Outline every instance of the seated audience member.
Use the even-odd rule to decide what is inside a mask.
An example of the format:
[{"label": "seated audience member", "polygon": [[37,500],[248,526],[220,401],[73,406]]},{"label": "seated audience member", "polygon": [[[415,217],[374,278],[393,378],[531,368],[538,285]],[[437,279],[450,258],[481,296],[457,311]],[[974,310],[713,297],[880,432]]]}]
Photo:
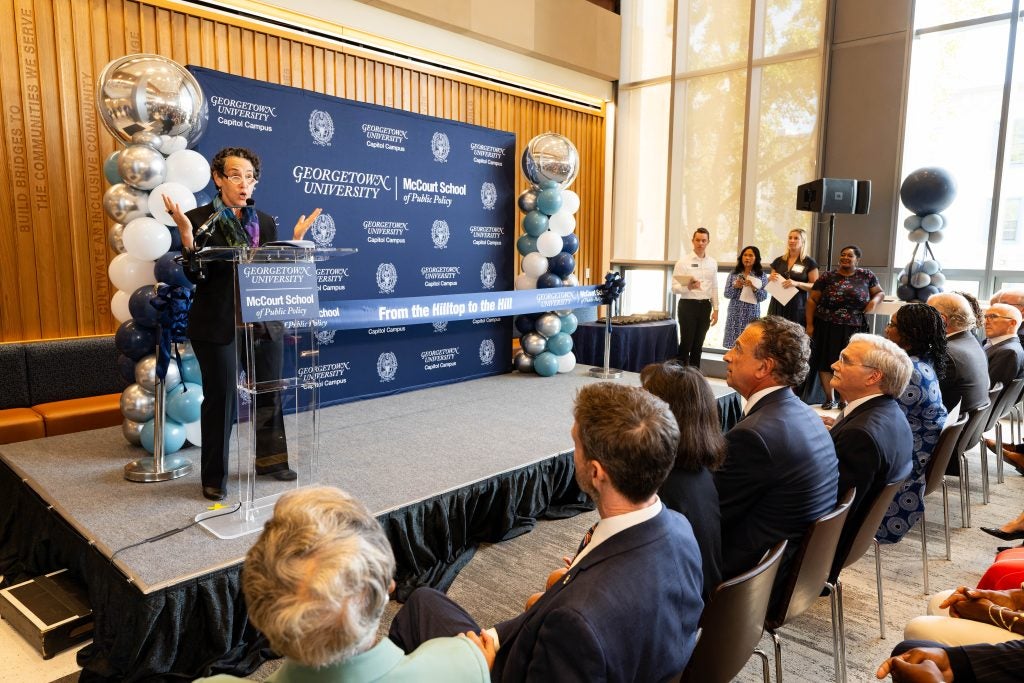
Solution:
[{"label": "seated audience member", "polygon": [[723,551],[722,575],[729,578],[754,567],[768,549],[782,539],[789,541],[776,583],[786,577],[786,565],[799,548],[801,538],[814,520],[833,509],[837,501],[838,465],[832,440],[818,415],[790,390],[804,380],[808,372],[809,338],[801,326],[777,316],[770,316],[750,323],[724,357],[727,367],[727,383],[746,399],[745,416],[726,434],[727,456],[714,477],[720,501]]},{"label": "seated audience member", "polygon": [[960,291],[952,292],[962,297],[967,301],[976,324],[974,329],[972,330],[972,334],[979,344],[983,344],[985,337],[984,330],[982,326],[982,308],[978,299],[968,292]]},{"label": "seated audience member", "polygon": [[585,536],[576,555],[544,594],[519,616],[478,635],[479,627],[463,609],[437,590],[422,588],[414,591],[392,623],[390,638],[409,653],[430,637],[466,631],[488,654],[494,681],[659,681],[672,679],[685,668],[694,647],[698,620],[702,610],[700,553],[686,517],[664,507],[656,493],[676,461],[680,433],[668,405],[643,389],[608,383],[586,385],[577,395],[572,432],[577,483],[594,501],[601,519]]},{"label": "seated audience member", "polygon": [[[1007,304],[1015,308],[1024,315],[1024,288],[1008,288],[1010,289],[1001,290],[991,297],[990,304],[1000,303]],[[1024,347],[1024,325],[1017,330],[1018,337]]]},{"label": "seated audience member", "polygon": [[923,514],[927,467],[947,418],[947,412],[942,402],[939,378],[944,376],[946,365],[946,342],[944,324],[940,315],[934,308],[922,303],[911,303],[903,306],[891,317],[886,329],[887,338],[901,347],[909,355],[913,368],[909,383],[903,393],[897,397],[899,407],[905,413],[913,438],[912,471],[897,494],[898,504],[891,505],[877,531],[876,538],[880,543],[897,543],[917,522]]},{"label": "seated audience member", "polygon": [[928,641],[904,641],[897,645],[889,659],[883,662],[876,673],[876,678],[881,679],[892,673],[894,683],[998,683],[1019,682],[1024,668],[1024,639],[995,644],[981,644],[951,647]]},{"label": "seated audience member", "polygon": [[947,411],[960,404],[960,414],[974,410],[988,403],[988,363],[984,352],[971,334],[975,321],[967,301],[960,295],[949,293],[931,295],[927,304],[937,310],[945,322],[947,341],[947,375],[940,380],[942,398]]},{"label": "seated audience member", "polygon": [[725,455],[725,440],[721,430],[716,399],[706,379],[696,368],[667,363],[647,365],[640,374],[643,387],[669,404],[680,428],[680,439],[674,466],[657,493],[665,506],[685,515],[690,522],[702,556],[703,576],[703,596],[705,600],[721,581],[721,535],[719,501],[711,471],[717,469]]},{"label": "seated audience member", "polygon": [[[911,473],[911,460],[914,442],[909,424],[895,397],[901,396],[908,383],[913,367],[908,355],[893,342],[874,335],[860,333],[854,335],[833,366],[832,386],[849,402],[830,429],[838,461],[840,492],[856,487],[856,494],[847,517],[837,551],[832,576],[837,575],[845,560],[848,550],[875,498],[887,484],[903,482]],[[826,423],[832,418],[823,417]]]},{"label": "seated audience member", "polygon": [[1015,379],[1021,377],[1024,372],[1024,349],[1016,333],[1021,325],[1021,312],[1011,305],[998,303],[990,306],[983,316],[986,339],[985,352],[987,359],[991,386],[1001,382],[1005,388]]},{"label": "seated audience member", "polygon": [[[282,495],[256,544],[248,551],[242,574],[242,586],[251,621],[267,638],[272,648],[286,657],[283,666],[266,680],[273,682],[390,681],[394,682],[434,680],[476,682],[490,681],[487,663],[479,647],[465,637],[441,638],[429,641],[407,655],[387,639],[377,640],[377,628],[393,585],[395,563],[392,550],[378,522],[362,504],[337,488],[320,487],[297,489]],[[242,680],[232,676],[220,675],[200,680],[214,683]]]},{"label": "seated audience member", "polygon": [[968,588],[962,586],[953,591],[944,591],[936,594],[929,602],[928,615],[914,618],[904,628],[904,638],[910,640],[928,640],[951,646],[956,646],[980,643],[996,643],[1019,639],[1024,635],[1024,591],[1019,587],[1008,590],[988,590]]}]

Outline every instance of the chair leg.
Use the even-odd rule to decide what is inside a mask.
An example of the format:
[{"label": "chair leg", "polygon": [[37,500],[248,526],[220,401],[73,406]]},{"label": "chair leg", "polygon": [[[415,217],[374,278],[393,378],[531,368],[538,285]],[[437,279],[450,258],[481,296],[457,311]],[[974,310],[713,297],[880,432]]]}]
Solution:
[{"label": "chair leg", "polygon": [[880,545],[877,540],[873,539],[875,553],[876,573],[877,592],[879,611],[880,637],[885,640],[885,622],[884,611],[883,588],[883,583],[881,571],[880,552]]},{"label": "chair leg", "polygon": [[770,631],[774,644],[774,650],[776,670],[776,683],[783,683],[782,658],[782,644],[778,634],[774,631]]},{"label": "chair leg", "polygon": [[763,679],[764,683],[771,683],[770,676],[770,669],[769,658],[764,652],[759,649],[755,649],[754,652],[761,660],[762,664]]},{"label": "chair leg", "polygon": [[830,601],[832,610],[834,647],[836,667],[836,679],[842,683],[846,683],[847,674],[846,663],[845,626],[841,580],[837,579],[835,586],[825,585],[830,588]]},{"label": "chair leg", "polygon": [[960,494],[962,513],[962,528],[967,528],[971,527],[970,509],[970,490],[969,473],[966,455],[960,454]]},{"label": "chair leg", "polygon": [[925,595],[929,594],[929,565],[928,560],[927,537],[926,514],[926,507],[922,511],[921,519],[922,547],[923,586]]},{"label": "chair leg", "polygon": [[944,531],[946,550],[946,560],[950,561],[951,557],[949,509],[948,496],[948,486],[944,477],[942,483],[943,508],[944,522]]},{"label": "chair leg", "polygon": [[[996,443],[995,458],[997,466],[997,483],[1004,483],[1003,461],[1002,454],[1003,441],[1002,440],[1002,426],[1000,421],[997,421],[995,427],[995,441]],[[986,447],[984,443],[982,443],[980,448],[985,449]]]},{"label": "chair leg", "polygon": [[983,504],[989,504],[990,493],[989,484],[988,451],[983,441],[984,435],[979,442],[979,447],[981,471],[982,495]]}]

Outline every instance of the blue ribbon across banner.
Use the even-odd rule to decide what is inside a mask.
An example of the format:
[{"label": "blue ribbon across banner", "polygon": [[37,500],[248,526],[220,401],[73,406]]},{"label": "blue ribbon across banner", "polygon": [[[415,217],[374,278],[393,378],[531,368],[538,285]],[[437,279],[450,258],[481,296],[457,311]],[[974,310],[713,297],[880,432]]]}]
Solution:
[{"label": "blue ribbon across banner", "polygon": [[329,329],[344,330],[474,319],[595,306],[603,304],[601,286],[582,286],[513,291],[464,293],[438,296],[353,300],[338,300],[320,308],[318,325]]}]

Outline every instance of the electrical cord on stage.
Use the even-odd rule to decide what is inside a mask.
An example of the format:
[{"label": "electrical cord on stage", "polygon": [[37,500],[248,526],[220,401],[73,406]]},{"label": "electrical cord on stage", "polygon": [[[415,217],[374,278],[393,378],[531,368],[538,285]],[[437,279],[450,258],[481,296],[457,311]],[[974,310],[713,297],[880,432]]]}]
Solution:
[{"label": "electrical cord on stage", "polygon": [[[190,523],[181,527],[168,530],[156,535],[135,543],[120,548],[112,553],[109,559],[112,563],[117,555],[122,552],[139,546],[164,539],[186,530],[198,524],[199,520],[195,520]],[[241,502],[237,502],[234,506],[223,511],[217,514],[204,517],[204,521],[210,519],[231,514],[239,510],[241,506]]]}]

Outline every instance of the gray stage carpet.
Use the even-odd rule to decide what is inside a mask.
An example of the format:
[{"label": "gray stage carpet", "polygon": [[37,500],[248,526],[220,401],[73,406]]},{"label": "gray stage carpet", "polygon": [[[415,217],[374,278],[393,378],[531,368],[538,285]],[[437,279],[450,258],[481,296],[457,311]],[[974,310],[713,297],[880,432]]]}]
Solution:
[{"label": "gray stage carpet", "polygon": [[[578,388],[594,381],[580,365],[573,373],[547,378],[513,373],[331,407],[320,412],[320,483],[341,487],[361,499],[377,515],[571,450],[572,399]],[[118,428],[111,428],[0,446],[0,457],[86,539],[92,540],[105,556],[163,532],[187,525],[210,505],[201,495],[196,447],[180,451],[196,465],[192,474],[173,481],[143,484],[123,480],[122,465],[145,454],[125,442]],[[178,534],[118,553],[115,563],[145,594],[240,562],[257,535],[221,541],[196,525]],[[627,372],[621,382],[638,384],[638,376]],[[731,393],[729,388],[714,383],[716,394]]]}]

